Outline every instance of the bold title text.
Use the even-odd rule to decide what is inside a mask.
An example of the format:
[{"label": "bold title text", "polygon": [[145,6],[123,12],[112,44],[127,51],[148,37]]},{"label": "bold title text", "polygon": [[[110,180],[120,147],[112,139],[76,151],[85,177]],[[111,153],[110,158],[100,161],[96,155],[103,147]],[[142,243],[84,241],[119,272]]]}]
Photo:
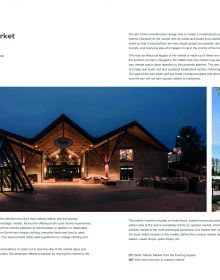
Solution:
[{"label": "bold title text", "polygon": [[0,39],[15,39],[15,34],[13,33],[9,34],[5,33],[0,33]]}]

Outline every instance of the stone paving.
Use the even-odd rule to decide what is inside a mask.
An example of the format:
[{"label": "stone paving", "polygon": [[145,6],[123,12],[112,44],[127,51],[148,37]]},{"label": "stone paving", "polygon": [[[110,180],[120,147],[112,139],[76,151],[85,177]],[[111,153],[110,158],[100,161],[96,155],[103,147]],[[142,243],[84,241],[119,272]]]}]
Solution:
[{"label": "stone paving", "polygon": [[206,211],[206,196],[204,195],[188,193],[181,191],[173,191],[164,189],[136,187],[137,188],[115,187],[108,187],[100,184],[89,184],[55,183],[51,183],[49,184],[39,184],[34,186],[36,193],[22,193],[10,192],[0,193],[0,211],[34,211],[39,212],[44,211],[55,212],[87,212],[108,211],[116,212],[121,211],[125,212],[134,211],[142,212],[149,211],[153,212],[164,211],[173,212]]},{"label": "stone paving", "polygon": [[212,202],[213,200],[212,207],[212,211],[215,212],[220,212],[220,191],[215,191],[214,189],[213,193]]}]

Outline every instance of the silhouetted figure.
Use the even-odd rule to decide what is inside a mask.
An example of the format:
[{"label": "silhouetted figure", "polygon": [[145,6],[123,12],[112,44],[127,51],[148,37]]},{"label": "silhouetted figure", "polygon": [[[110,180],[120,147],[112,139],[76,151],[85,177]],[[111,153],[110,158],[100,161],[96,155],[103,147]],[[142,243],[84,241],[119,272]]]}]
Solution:
[{"label": "silhouetted figure", "polygon": [[159,177],[157,176],[155,176],[154,179],[154,187],[156,188],[160,188],[161,186],[161,181]]},{"label": "silhouetted figure", "polygon": [[189,192],[191,192],[196,193],[198,182],[199,181],[197,177],[192,177],[189,181]]}]

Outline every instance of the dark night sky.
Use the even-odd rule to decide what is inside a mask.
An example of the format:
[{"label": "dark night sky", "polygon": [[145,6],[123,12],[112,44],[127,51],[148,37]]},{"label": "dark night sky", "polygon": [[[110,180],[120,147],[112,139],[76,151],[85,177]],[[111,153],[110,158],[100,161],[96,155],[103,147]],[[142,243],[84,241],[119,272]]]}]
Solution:
[{"label": "dark night sky", "polygon": [[89,133],[93,136],[100,136],[127,123],[135,120],[139,122],[165,145],[172,149],[175,142],[175,138],[179,130],[182,126],[189,125],[195,126],[202,135],[205,142],[206,138],[206,88],[187,87],[183,88],[171,87],[149,88],[151,87],[109,88],[70,88],[66,87],[54,88],[47,87],[43,88],[38,87],[34,88],[20,88],[12,87],[10,88],[0,88],[0,128],[28,137],[33,137],[41,130],[61,114],[65,114]]}]

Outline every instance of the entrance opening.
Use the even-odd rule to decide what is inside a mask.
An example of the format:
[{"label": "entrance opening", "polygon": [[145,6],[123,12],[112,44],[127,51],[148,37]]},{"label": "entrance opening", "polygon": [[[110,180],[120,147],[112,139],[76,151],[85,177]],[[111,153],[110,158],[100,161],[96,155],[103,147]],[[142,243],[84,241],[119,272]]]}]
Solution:
[{"label": "entrance opening", "polygon": [[131,166],[123,166],[125,167],[120,167],[120,180],[133,180],[133,167]]},{"label": "entrance opening", "polygon": [[60,165],[49,165],[48,168],[48,178],[55,178],[56,180],[67,181],[72,181],[73,178],[80,178],[81,176],[81,165],[74,165],[62,164]]},{"label": "entrance opening", "polygon": [[47,165],[47,172],[46,176],[48,179],[52,178],[58,181],[72,181],[74,177],[75,178],[81,178],[81,160],[79,155],[78,155],[74,152],[66,148],[62,148],[54,152],[50,157],[47,158],[48,167]]}]

